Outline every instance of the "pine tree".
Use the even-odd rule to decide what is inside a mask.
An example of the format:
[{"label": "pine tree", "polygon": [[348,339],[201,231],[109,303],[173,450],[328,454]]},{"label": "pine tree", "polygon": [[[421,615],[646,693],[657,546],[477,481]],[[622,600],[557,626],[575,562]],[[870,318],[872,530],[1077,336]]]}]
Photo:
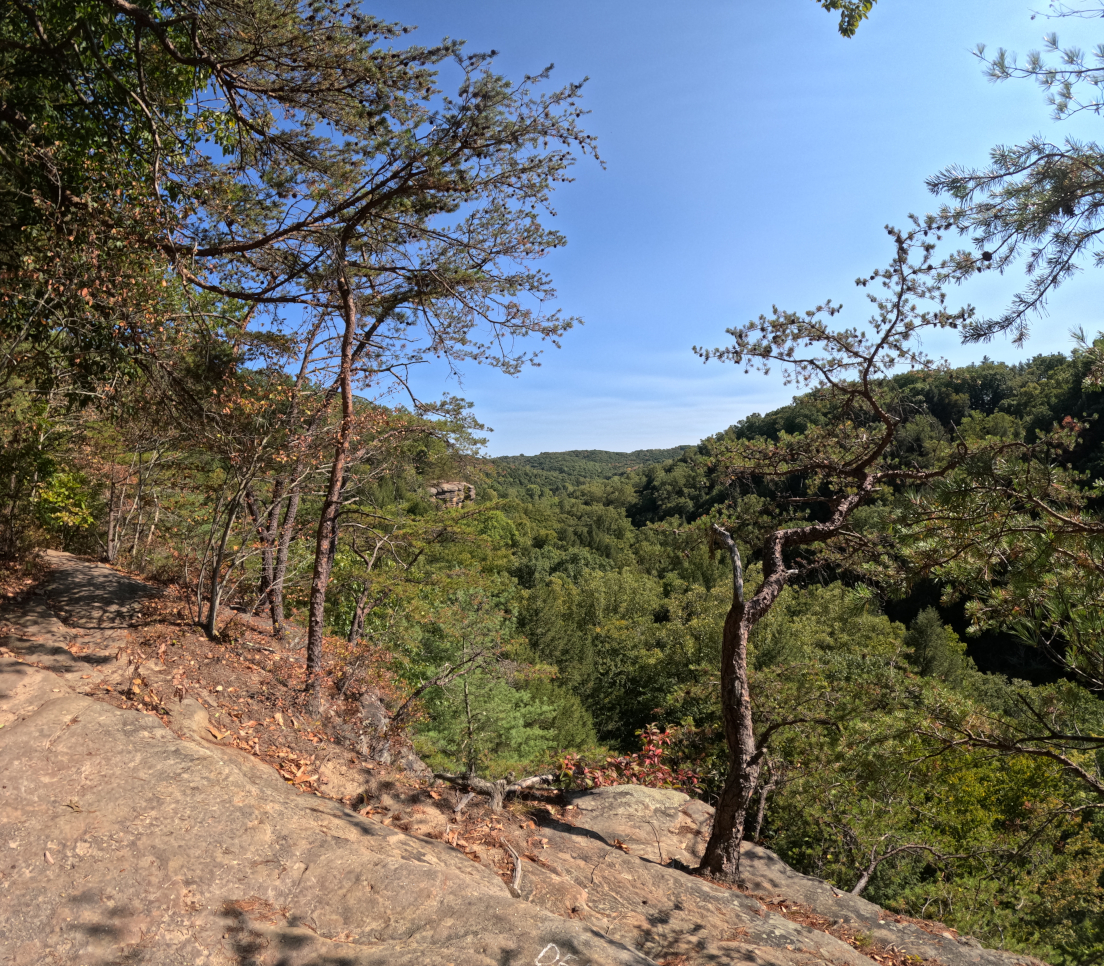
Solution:
[{"label": "pine tree", "polygon": [[903,642],[906,649],[906,659],[922,676],[937,678],[953,685],[960,682],[969,659],[965,657],[963,644],[952,630],[944,625],[937,610],[931,606],[920,612],[912,622]]}]

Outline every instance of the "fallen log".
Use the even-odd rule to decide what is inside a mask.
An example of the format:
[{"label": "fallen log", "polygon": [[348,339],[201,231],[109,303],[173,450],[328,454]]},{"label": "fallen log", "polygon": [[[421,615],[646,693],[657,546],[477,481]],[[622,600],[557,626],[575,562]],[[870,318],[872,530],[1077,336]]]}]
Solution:
[{"label": "fallen log", "polygon": [[507,795],[515,795],[527,788],[540,785],[551,785],[558,777],[553,773],[532,776],[515,781],[513,773],[509,773],[505,778],[490,782],[473,775],[452,775],[445,773],[435,773],[434,777],[470,792],[489,796],[492,812],[500,811]]}]

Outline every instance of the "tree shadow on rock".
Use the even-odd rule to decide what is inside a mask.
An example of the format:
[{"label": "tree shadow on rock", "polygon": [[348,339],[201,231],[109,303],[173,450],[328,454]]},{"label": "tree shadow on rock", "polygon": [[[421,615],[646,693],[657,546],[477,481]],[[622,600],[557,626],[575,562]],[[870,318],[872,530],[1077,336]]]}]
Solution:
[{"label": "tree shadow on rock", "polygon": [[[290,966],[293,962],[299,966],[355,966],[355,960],[347,955],[333,955],[320,952],[308,953],[306,959],[300,954],[318,939],[293,930],[296,924],[286,919],[287,909],[277,909],[272,903],[256,897],[224,903],[221,914],[227,922],[226,938],[235,957],[235,966]],[[277,924],[283,917],[288,928],[259,929],[257,923]],[[265,950],[271,950],[277,955],[266,954]]]}]

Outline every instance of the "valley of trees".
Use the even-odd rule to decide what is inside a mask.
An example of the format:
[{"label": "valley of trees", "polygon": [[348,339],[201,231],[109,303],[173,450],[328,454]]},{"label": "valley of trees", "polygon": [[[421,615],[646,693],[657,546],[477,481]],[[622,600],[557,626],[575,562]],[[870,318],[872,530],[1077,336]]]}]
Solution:
[{"label": "valley of trees", "polygon": [[[556,343],[576,321],[558,314],[541,258],[565,242],[547,223],[552,193],[597,152],[583,125],[582,84],[554,85],[548,71],[513,82],[455,42],[425,48],[349,3],[48,1],[7,4],[0,26],[0,554],[17,561],[46,546],[92,556],[177,588],[188,616],[218,646],[244,615],[268,621],[274,645],[303,654],[311,713],[362,696],[378,699],[434,770],[493,778],[553,771],[569,786],[634,781],[679,788],[719,806],[703,872],[737,880],[740,839],[761,841],[795,867],[910,916],[937,918],[988,943],[1074,966],[1104,959],[1104,439],[1104,341],[1082,335],[1070,353],[951,368],[923,354],[922,336],[950,328],[977,342],[1005,332],[1026,339],[1029,320],[1084,259],[1099,261],[1100,146],[1077,142],[1001,149],[986,170],[948,168],[930,182],[947,206],[888,234],[888,264],[858,279],[871,304],[865,328],[840,327],[836,306],[773,313],[729,330],[730,344],[700,354],[746,371],[780,369],[796,388],[791,405],[748,417],[696,445],[619,454],[593,450],[486,459],[473,410],[463,399],[417,399],[408,373],[426,359],[519,372],[533,357],[525,341]],[[1053,42],[1058,69],[1039,56],[1020,69],[1003,52],[989,62],[995,78],[1035,77],[1061,114],[1100,107],[1077,94],[1100,83],[1104,62]],[[1027,289],[998,319],[951,307],[956,280],[1017,265],[1026,255]],[[851,36],[874,4],[818,0]],[[429,488],[450,481],[474,485],[475,498],[442,501]],[[957,230],[969,248],[943,258]]]}]

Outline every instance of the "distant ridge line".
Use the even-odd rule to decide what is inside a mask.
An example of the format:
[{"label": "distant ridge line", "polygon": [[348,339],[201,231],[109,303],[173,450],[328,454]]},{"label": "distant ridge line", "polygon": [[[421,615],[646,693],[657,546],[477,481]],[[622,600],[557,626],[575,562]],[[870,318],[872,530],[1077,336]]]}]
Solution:
[{"label": "distant ridge line", "polygon": [[530,492],[529,488],[561,494],[576,486],[592,481],[605,480],[668,462],[697,449],[694,445],[657,449],[644,449],[628,452],[620,452],[591,449],[541,453],[533,456],[517,455],[491,458],[489,462],[496,468],[495,488],[516,492],[520,489]]},{"label": "distant ridge line", "polygon": [[628,452],[618,451],[608,451],[596,449],[557,451],[545,451],[531,455],[521,454],[492,457],[492,461],[523,460],[537,459],[541,457],[571,457],[596,462],[614,462],[608,457],[616,457],[618,461],[636,458],[650,458],[650,461],[676,458],[686,451],[697,448],[692,443],[666,448],[640,449]]}]

